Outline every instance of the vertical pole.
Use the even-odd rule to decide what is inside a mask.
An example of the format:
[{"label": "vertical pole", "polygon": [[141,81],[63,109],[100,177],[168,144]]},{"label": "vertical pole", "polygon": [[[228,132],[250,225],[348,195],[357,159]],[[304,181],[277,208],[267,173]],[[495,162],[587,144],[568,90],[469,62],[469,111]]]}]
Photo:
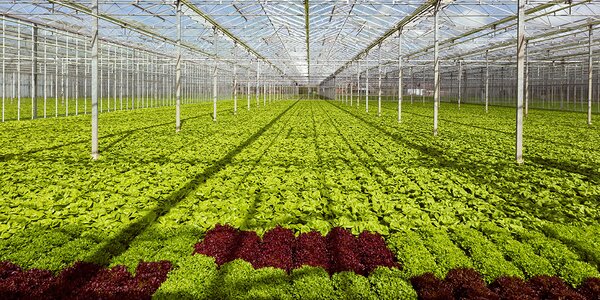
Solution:
[{"label": "vertical pole", "polygon": [[87,75],[88,77],[87,70],[87,48],[84,42],[84,114],[88,115],[87,114]]},{"label": "vertical pole", "polygon": [[402,70],[402,27],[398,32],[398,120],[399,124],[401,122],[402,102],[403,93],[402,88],[403,88],[402,83],[402,75],[403,77]]},{"label": "vertical pole", "polygon": [[92,41],[91,66],[92,84],[91,88],[92,106],[91,118],[92,128],[92,159],[96,160],[99,156],[98,149],[98,51],[99,47],[98,30],[98,0],[92,0],[92,13],[94,17],[92,21],[93,28],[92,29]]},{"label": "vertical pole", "polygon": [[238,114],[237,113],[237,65],[234,59],[233,77],[234,75],[233,82],[233,86],[234,104],[234,115]]},{"label": "vertical pole", "polygon": [[358,61],[357,66],[358,70],[357,71],[357,108],[359,108],[360,104],[361,91],[360,78],[361,69],[360,66],[360,61]]},{"label": "vertical pole", "polygon": [[488,55],[489,51],[487,49],[486,52],[486,66],[485,85],[485,110],[486,114],[488,112],[489,100],[489,64]]},{"label": "vertical pole", "polygon": [[75,114],[77,117],[79,108],[78,104],[79,88],[79,68],[80,64],[79,59],[79,39],[76,39],[75,54]]},{"label": "vertical pole", "polygon": [[247,78],[247,109],[249,112],[250,108],[250,75],[250,68],[248,68],[246,76]]},{"label": "vertical pole", "polygon": [[458,80],[458,110],[460,110],[460,107],[462,95],[462,61],[463,60],[459,61],[459,65]]},{"label": "vertical pole", "polygon": [[350,105],[352,108],[353,104],[353,89],[352,76],[351,71],[353,66],[353,62],[351,62],[351,65],[349,70],[350,88]]},{"label": "vertical pole", "polygon": [[366,111],[368,114],[369,108],[368,110],[369,98],[369,69],[368,58],[368,54],[367,52],[366,64],[367,62],[366,73],[366,86],[365,105]]},{"label": "vertical pole", "polygon": [[[524,97],[525,104],[524,102],[525,107],[524,114],[526,118],[528,116],[529,100],[530,95],[529,94],[529,69],[528,48],[528,41],[526,41],[525,44],[526,49],[525,50],[525,58],[526,62],[525,67],[525,82],[524,93],[525,93]],[[561,104],[562,102],[562,97],[561,99]]]},{"label": "vertical pole", "polygon": [[18,37],[17,44],[17,120],[20,120],[21,97],[21,66],[20,62],[21,58],[21,25],[17,23],[17,39]]},{"label": "vertical pole", "polygon": [[381,115],[381,106],[382,86],[381,57],[381,44],[379,44],[378,55],[378,103],[377,116],[380,117]]},{"label": "vertical pole", "polygon": [[438,135],[438,116],[440,96],[440,89],[439,66],[439,52],[438,29],[438,11],[440,7],[436,6],[434,12],[434,73],[434,118],[433,135],[436,136]]},{"label": "vertical pole", "polygon": [[64,38],[66,39],[65,57],[65,63],[64,65],[66,69],[65,84],[64,90],[65,106],[65,116],[68,116],[69,110],[69,61],[69,51],[70,49],[69,44],[69,40],[68,36]]},{"label": "vertical pole", "polygon": [[32,27],[32,34],[31,38],[32,46],[32,60],[31,83],[31,87],[32,109],[32,119],[37,119],[37,86],[38,82],[37,69],[37,55],[38,45],[37,41],[38,35],[38,27],[34,24]]},{"label": "vertical pole", "polygon": [[46,118],[47,114],[47,64],[47,43],[48,45],[47,36],[48,32],[46,31],[45,30],[44,39],[44,79],[43,77],[44,84],[43,88],[44,108],[44,118]]},{"label": "vertical pole", "polygon": [[217,122],[217,98],[218,92],[217,88],[218,64],[218,57],[217,30],[215,26],[213,34],[213,42],[215,49],[215,57],[213,75],[213,121]]},{"label": "vertical pole", "polygon": [[119,67],[120,75],[119,86],[119,90],[120,106],[120,110],[123,110],[123,84],[124,86],[123,77],[123,49],[124,48],[120,47],[120,51],[119,60],[120,58]]},{"label": "vertical pole", "polygon": [[260,75],[260,60],[257,60],[256,86],[256,91],[255,89],[256,95],[256,100],[257,108],[259,107],[260,99],[259,83]]},{"label": "vertical pole", "polygon": [[593,78],[593,59],[592,42],[593,28],[591,24],[589,27],[589,34],[588,45],[589,49],[588,74],[588,114],[587,123],[588,125],[592,125],[592,112]]},{"label": "vertical pole", "polygon": [[2,122],[6,121],[5,120],[5,109],[6,87],[6,72],[5,68],[6,60],[6,55],[5,51],[6,45],[6,31],[5,20],[3,17],[2,22]]},{"label": "vertical pole", "polygon": [[524,90],[523,92],[524,84],[524,71],[525,39],[524,28],[525,14],[524,12],[525,0],[518,0],[518,15],[517,38],[517,92],[516,115],[516,160],[519,164],[523,163],[523,106]]},{"label": "vertical pole", "polygon": [[181,18],[181,4],[179,0],[176,3],[176,16],[177,38],[177,48],[176,71],[176,132],[179,132],[181,129],[181,119],[180,115],[181,111],[180,105],[181,107],[181,39],[182,35]]},{"label": "vertical pole", "polygon": [[414,75],[414,71],[412,66],[410,67],[411,77],[411,85],[412,91],[410,96],[411,102],[412,105],[414,103],[414,99],[415,89],[416,91],[414,84],[414,79],[415,79]]}]

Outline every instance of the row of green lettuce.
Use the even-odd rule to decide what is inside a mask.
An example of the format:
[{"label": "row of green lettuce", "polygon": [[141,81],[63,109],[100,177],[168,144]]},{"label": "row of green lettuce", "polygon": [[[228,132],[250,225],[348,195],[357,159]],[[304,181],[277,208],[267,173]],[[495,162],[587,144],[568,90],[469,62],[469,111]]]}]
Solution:
[{"label": "row of green lettuce", "polygon": [[[526,121],[526,165],[513,164],[513,110],[494,107],[485,115],[480,106],[441,106],[440,137],[431,137],[431,106],[417,104],[404,106],[403,123],[397,124],[394,103],[385,103],[382,118],[364,111],[364,105],[358,108],[334,102],[285,101],[233,115],[231,102],[216,124],[210,118],[210,106],[206,104],[185,106],[183,131],[174,135],[172,107],[101,115],[102,160],[94,162],[89,159],[88,117],[2,124],[0,162],[1,198],[0,259],[12,261],[22,266],[58,270],[78,260],[133,267],[140,261],[170,260],[177,266],[158,293],[194,293],[211,288],[205,284],[188,287],[184,279],[197,263],[208,264],[206,277],[217,267],[190,257],[194,244],[217,223],[262,232],[279,225],[301,232],[316,230],[325,233],[337,225],[356,233],[366,230],[382,233],[404,268],[393,275],[405,279],[430,271],[441,277],[453,267],[475,267],[489,282],[501,275],[514,275],[526,278],[541,274],[558,275],[575,286],[587,277],[598,277],[599,216],[598,151],[594,145],[600,144],[598,129],[580,123],[578,114],[541,111],[532,111]],[[404,289],[406,283],[399,283],[398,291],[413,292]]]}]

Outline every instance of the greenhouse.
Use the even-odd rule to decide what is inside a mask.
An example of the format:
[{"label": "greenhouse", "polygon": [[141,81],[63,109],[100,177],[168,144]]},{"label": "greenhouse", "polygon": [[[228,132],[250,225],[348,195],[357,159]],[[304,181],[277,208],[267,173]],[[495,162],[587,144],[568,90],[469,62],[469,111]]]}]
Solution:
[{"label": "greenhouse", "polygon": [[549,299],[600,300],[600,126],[600,0],[0,0],[1,44],[0,199],[0,299]]}]

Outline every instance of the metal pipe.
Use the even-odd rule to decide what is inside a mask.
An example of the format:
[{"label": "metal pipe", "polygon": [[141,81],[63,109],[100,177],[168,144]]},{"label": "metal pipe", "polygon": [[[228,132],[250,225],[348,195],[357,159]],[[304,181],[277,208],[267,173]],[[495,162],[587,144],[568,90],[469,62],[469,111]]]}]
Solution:
[{"label": "metal pipe", "polygon": [[75,79],[76,83],[75,84],[75,113],[76,117],[78,115],[79,107],[78,101],[79,91],[79,45],[79,41],[80,40],[76,39],[75,54]]},{"label": "metal pipe", "polygon": [[401,114],[402,112],[402,99],[403,95],[402,86],[402,27],[398,32],[398,86],[398,112],[397,119],[399,123],[401,122],[402,118]]},{"label": "metal pipe", "polygon": [[17,120],[20,120],[21,98],[21,44],[21,26],[17,25],[17,32],[18,37],[17,46],[18,47],[17,52]]},{"label": "metal pipe", "polygon": [[591,25],[589,26],[589,30],[588,45],[589,49],[588,74],[588,114],[587,123],[588,125],[592,125],[592,103],[593,81],[593,55],[592,46],[593,26]]},{"label": "metal pipe", "polygon": [[525,65],[524,61],[525,49],[525,36],[524,27],[525,13],[524,15],[525,7],[525,0],[518,0],[518,11],[517,34],[517,92],[516,115],[516,159],[517,163],[521,164],[524,162],[523,157],[523,119],[524,77]]},{"label": "metal pipe", "polygon": [[181,39],[182,35],[181,16],[181,5],[180,0],[176,2],[177,41],[177,48],[176,71],[176,132],[179,132],[181,128],[180,110],[181,100]]},{"label": "metal pipe", "polygon": [[434,30],[433,28],[434,34],[434,114],[433,135],[436,136],[438,135],[438,116],[440,96],[440,89],[439,66],[439,56],[438,25],[438,14],[439,10],[437,6],[434,11]]},{"label": "metal pipe", "polygon": [[382,85],[381,66],[381,46],[380,44],[378,51],[378,101],[377,116],[380,117],[381,115],[381,107]]},{"label": "metal pipe", "polygon": [[485,85],[485,112],[488,113],[489,97],[489,73],[488,52],[486,49],[486,56],[485,54],[486,62],[486,66]]},{"label": "metal pipe", "polygon": [[92,13],[94,16],[92,22],[92,51],[91,55],[92,63],[91,61],[92,83],[91,89],[92,105],[92,114],[91,118],[92,128],[92,159],[96,160],[99,158],[98,147],[98,52],[99,48],[98,29],[98,0],[92,0]]},{"label": "metal pipe", "polygon": [[460,110],[460,106],[462,97],[462,61],[463,60],[459,61],[459,65],[458,84],[458,110]]},{"label": "metal pipe", "polygon": [[[529,103],[529,99],[530,95],[529,94],[529,58],[528,51],[529,47],[528,45],[528,41],[526,41],[525,48],[526,46],[525,54],[525,58],[526,62],[525,63],[525,81],[524,94],[525,92],[524,98],[525,104],[525,109],[524,113],[526,118],[528,115]],[[562,97],[561,99],[561,107],[562,105]]]},{"label": "metal pipe", "polygon": [[217,84],[218,68],[218,55],[217,30],[215,26],[213,36],[213,42],[215,49],[215,59],[214,63],[213,80],[213,121],[217,122],[217,106],[218,88]]},{"label": "metal pipe", "polygon": [[368,103],[369,105],[369,72],[368,55],[369,53],[367,51],[367,57],[366,61],[367,65],[366,72],[366,90],[365,103],[365,107],[367,114],[369,110]]},{"label": "metal pipe", "polygon": [[30,85],[31,83],[31,89],[32,111],[32,119],[37,119],[37,86],[38,82],[37,71],[37,55],[38,45],[37,41],[38,35],[38,27],[34,24],[32,27],[32,34],[31,38],[32,46],[32,61],[31,80]]},{"label": "metal pipe", "polygon": [[6,72],[5,68],[6,60],[6,55],[5,51],[6,45],[6,28],[5,19],[2,19],[2,122],[6,121],[5,120],[5,109],[6,87]]}]

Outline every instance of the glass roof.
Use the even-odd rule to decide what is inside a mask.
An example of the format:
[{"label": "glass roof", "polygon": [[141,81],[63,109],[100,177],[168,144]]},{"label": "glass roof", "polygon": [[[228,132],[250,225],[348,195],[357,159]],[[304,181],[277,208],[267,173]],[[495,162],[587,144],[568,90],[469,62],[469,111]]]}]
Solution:
[{"label": "glass roof", "polygon": [[[515,61],[516,47],[516,0],[445,0],[437,1],[415,0],[327,0],[323,1],[299,0],[182,0],[182,41],[185,59],[207,60],[217,56],[220,60],[238,64],[254,70],[257,61],[261,61],[261,71],[271,76],[281,76],[303,85],[317,85],[333,77],[346,78],[357,72],[358,60],[362,71],[367,67],[375,67],[379,61],[390,66],[385,69],[392,72],[398,61],[398,29],[402,29],[402,57],[407,65],[431,68],[433,56],[433,12],[439,4],[439,39],[442,65],[455,65],[458,61],[481,62],[487,58],[490,62],[510,64]],[[529,62],[562,63],[582,61],[587,57],[589,27],[596,28],[600,22],[600,0],[570,0],[552,1],[528,0],[526,6],[526,36],[528,40],[528,58]],[[173,0],[100,0],[100,36],[105,39],[174,56],[177,50],[176,7]],[[92,18],[90,0],[0,0],[0,11],[4,17],[17,19],[90,36]],[[592,40],[593,53],[600,53],[600,35],[595,35]]]}]

